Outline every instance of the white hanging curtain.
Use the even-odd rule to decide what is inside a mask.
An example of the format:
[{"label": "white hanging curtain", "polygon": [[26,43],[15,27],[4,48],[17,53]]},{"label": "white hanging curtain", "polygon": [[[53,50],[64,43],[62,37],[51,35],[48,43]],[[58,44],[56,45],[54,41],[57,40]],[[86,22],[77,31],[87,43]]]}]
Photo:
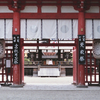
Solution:
[{"label": "white hanging curtain", "polygon": [[57,32],[56,25],[56,20],[42,20],[42,38],[48,38],[52,40],[53,39],[58,39],[56,38],[57,36],[56,37]]},{"label": "white hanging curtain", "polygon": [[34,19],[36,20],[28,19],[27,22],[27,38],[30,39],[37,39],[37,38],[41,39],[41,20],[38,20]]},{"label": "white hanging curtain", "polygon": [[100,39],[100,20],[94,20],[94,39]]},{"label": "white hanging curtain", "polygon": [[73,39],[78,38],[78,20],[73,20]]},{"label": "white hanging curtain", "polygon": [[4,40],[4,19],[0,19],[0,38],[3,38]]},{"label": "white hanging curtain", "polygon": [[21,29],[20,34],[21,34],[20,37],[25,39],[25,32],[26,28],[25,30],[26,27],[25,23],[25,19],[21,19],[20,22],[21,27],[19,28]]},{"label": "white hanging curtain", "polygon": [[12,39],[12,19],[6,19],[6,39]]},{"label": "white hanging curtain", "polygon": [[58,20],[58,38],[62,40],[62,39],[65,40],[71,40],[72,38],[72,27],[71,20]]},{"label": "white hanging curtain", "polygon": [[92,39],[92,20],[86,20],[86,39]]}]

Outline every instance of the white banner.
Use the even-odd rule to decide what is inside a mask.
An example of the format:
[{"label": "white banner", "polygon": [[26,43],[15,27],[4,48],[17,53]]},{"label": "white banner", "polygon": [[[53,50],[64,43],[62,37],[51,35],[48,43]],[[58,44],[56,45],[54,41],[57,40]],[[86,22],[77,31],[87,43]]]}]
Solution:
[{"label": "white banner", "polygon": [[12,39],[12,19],[6,19],[6,39]]},{"label": "white banner", "polygon": [[94,39],[100,39],[100,20],[94,20]]},{"label": "white banner", "polygon": [[73,39],[78,38],[78,20],[73,20]]},{"label": "white banner", "polygon": [[53,40],[58,38],[57,37],[57,35],[56,37],[57,33],[56,24],[56,20],[42,20],[42,38],[48,38],[52,40],[53,38]]},{"label": "white banner", "polygon": [[36,20],[28,19],[27,22],[27,38],[30,39],[37,39],[37,38],[41,39],[41,20],[38,20],[34,19]]},{"label": "white banner", "polygon": [[4,19],[0,19],[0,38],[3,38],[4,40]]},{"label": "white banner", "polygon": [[61,40],[71,40],[72,38],[72,27],[71,20],[58,20],[58,38]]},{"label": "white banner", "polygon": [[86,20],[86,39],[92,39],[92,20]]},{"label": "white banner", "polygon": [[21,26],[20,30],[21,28],[20,32],[21,36],[20,34],[21,38],[24,38],[25,40],[25,32],[26,30],[25,19],[21,19],[20,22],[20,28]]}]

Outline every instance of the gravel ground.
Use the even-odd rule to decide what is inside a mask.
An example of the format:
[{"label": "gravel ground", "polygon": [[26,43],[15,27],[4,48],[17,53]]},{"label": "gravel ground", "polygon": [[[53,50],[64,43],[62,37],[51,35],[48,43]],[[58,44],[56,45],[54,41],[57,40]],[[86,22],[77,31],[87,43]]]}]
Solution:
[{"label": "gravel ground", "polygon": [[0,88],[0,100],[100,100],[100,90],[87,90],[89,89],[85,90],[34,90],[30,89],[32,90],[28,89],[29,90],[23,89],[11,89],[5,88],[7,89],[2,88],[1,90]]},{"label": "gravel ground", "polygon": [[41,77],[43,78],[39,77],[38,78],[34,77],[31,77],[25,76],[25,80],[26,84],[23,88],[18,88],[4,87],[0,87],[0,100],[100,100],[100,87],[92,86],[91,88],[90,86],[87,88],[78,88],[75,86],[70,83],[72,83],[72,79],[74,78],[70,77],[60,77],[56,78],[52,77]]}]

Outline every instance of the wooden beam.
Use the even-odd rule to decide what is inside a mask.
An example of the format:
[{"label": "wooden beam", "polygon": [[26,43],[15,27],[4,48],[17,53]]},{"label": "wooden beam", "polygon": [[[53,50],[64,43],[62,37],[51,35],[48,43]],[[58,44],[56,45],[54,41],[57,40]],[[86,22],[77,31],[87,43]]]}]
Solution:
[{"label": "wooden beam", "polygon": [[[40,43],[41,44],[33,43],[23,43],[23,46],[76,46],[78,44],[74,43],[58,43],[52,44],[54,43],[50,44],[46,43],[48,44],[44,43],[46,44]],[[9,46],[13,46],[13,43],[6,43],[6,47]],[[86,46],[92,46],[92,43],[86,43]]]},{"label": "wooden beam", "polygon": [[85,13],[85,19],[100,19],[100,13]]},{"label": "wooden beam", "polygon": [[[78,13],[59,13],[61,14],[57,13],[20,13],[20,19],[78,19]],[[85,19],[100,19],[100,13],[85,13]],[[13,17],[13,13],[0,13],[0,19],[4,19],[4,18],[8,19],[12,19]]]},{"label": "wooden beam", "polygon": [[4,18],[8,19],[12,19],[13,17],[13,13],[0,13],[0,19],[6,19]]},{"label": "wooden beam", "polygon": [[78,19],[78,13],[60,13],[62,14],[56,13],[21,13],[20,16],[21,19],[28,19],[26,18],[31,19]]}]

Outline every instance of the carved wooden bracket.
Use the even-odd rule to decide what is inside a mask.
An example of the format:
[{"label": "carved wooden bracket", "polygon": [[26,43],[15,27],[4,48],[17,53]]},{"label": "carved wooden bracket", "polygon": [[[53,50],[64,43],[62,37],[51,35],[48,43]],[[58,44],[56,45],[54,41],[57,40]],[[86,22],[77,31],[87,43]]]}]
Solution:
[{"label": "carved wooden bracket", "polygon": [[90,9],[90,5],[86,5],[90,3],[90,1],[81,0],[77,0],[75,1],[73,0],[74,6],[74,9],[80,11],[80,12],[84,12],[86,10]]},{"label": "carved wooden bracket", "polygon": [[19,12],[19,11],[24,9],[25,7],[25,1],[21,0],[23,1],[19,0],[9,0],[9,6],[8,4],[9,9],[14,11],[15,12]]}]

